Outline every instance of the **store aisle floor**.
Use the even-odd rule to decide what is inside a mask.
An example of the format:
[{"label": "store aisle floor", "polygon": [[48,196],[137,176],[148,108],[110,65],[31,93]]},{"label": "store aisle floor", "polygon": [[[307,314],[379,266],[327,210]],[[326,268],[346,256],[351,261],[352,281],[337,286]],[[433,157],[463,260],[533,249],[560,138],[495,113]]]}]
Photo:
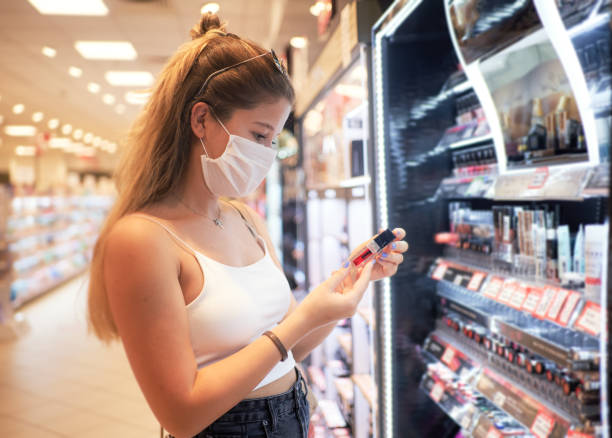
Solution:
[{"label": "store aisle floor", "polygon": [[31,326],[29,332],[17,340],[8,342],[0,342],[0,435],[15,438],[75,437],[102,438],[114,437],[129,438],[151,438],[159,436],[159,426],[149,409],[132,375],[124,351],[119,343],[106,347],[86,331],[85,309],[86,297],[86,276],[81,276],[25,306],[22,311]]}]

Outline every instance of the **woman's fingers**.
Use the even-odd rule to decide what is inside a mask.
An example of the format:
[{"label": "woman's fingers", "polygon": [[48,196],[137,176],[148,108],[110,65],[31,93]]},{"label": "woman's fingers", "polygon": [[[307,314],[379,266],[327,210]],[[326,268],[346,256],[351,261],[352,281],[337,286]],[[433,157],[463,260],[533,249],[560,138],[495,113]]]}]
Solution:
[{"label": "woman's fingers", "polygon": [[342,268],[332,273],[332,274],[325,282],[327,286],[330,290],[335,290],[341,285],[343,281],[349,273],[350,267],[342,267]]},{"label": "woman's fingers", "polygon": [[376,262],[373,258],[364,266],[359,275],[359,277],[350,290],[350,294],[357,294],[359,297],[359,301],[367,288],[369,281],[370,283],[373,268]]}]

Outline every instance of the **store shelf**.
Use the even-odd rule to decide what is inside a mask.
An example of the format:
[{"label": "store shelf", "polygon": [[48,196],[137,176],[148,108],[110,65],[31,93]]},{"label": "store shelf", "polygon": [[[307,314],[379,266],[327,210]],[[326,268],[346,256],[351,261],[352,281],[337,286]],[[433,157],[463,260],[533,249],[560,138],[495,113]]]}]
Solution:
[{"label": "store shelf", "polygon": [[324,418],[327,427],[331,429],[338,428],[346,427],[347,423],[337,403],[332,400],[324,399],[319,401],[318,406]]},{"label": "store shelf", "polygon": [[353,374],[351,378],[365,398],[370,406],[374,411],[377,409],[377,403],[376,386],[373,379],[371,375],[367,374]]},{"label": "store shelf", "polygon": [[[572,370],[583,370],[587,367],[597,367],[599,348],[597,340],[584,332],[561,326],[551,320],[537,319],[523,311],[487,297],[490,289],[495,287],[501,295],[507,282],[501,277],[494,275],[489,276],[481,270],[473,270],[464,266],[446,261],[439,261],[433,271],[436,279],[440,281],[438,292],[439,298],[443,307],[504,337],[555,363],[560,367]],[[573,302],[562,301],[558,313],[574,314],[567,321],[573,321],[584,306],[580,300]],[[507,293],[510,303],[513,294],[522,294],[521,303],[528,301],[525,297],[526,291],[516,291],[517,282],[512,281],[513,292]],[[552,307],[555,297],[549,298],[548,308]],[[446,265],[444,276],[439,278],[442,267]],[[479,283],[478,288],[474,284],[474,277]],[[573,307],[568,310],[564,309],[565,305]],[[501,286],[494,286],[492,282]]]},{"label": "store shelf", "polygon": [[348,359],[352,361],[352,335],[349,333],[342,333],[344,334],[339,334],[337,337],[338,342],[340,346],[345,353]]},{"label": "store shelf", "polygon": [[449,146],[450,149],[456,149],[481,143],[488,142],[493,140],[491,133],[486,135],[470,138],[452,143]]},{"label": "store shelf", "polygon": [[349,378],[335,378],[334,381],[334,385],[336,389],[342,400],[350,405],[353,403],[354,397],[354,389],[352,380]]}]

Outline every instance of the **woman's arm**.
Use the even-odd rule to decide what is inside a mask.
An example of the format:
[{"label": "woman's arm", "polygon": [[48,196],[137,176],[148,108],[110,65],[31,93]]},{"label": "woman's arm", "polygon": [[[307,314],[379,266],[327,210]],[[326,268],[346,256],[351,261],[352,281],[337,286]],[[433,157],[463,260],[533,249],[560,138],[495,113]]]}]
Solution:
[{"label": "woman's arm", "polygon": [[[166,233],[147,221],[131,217],[117,223],[105,242],[104,255],[104,279],[111,311],[133,371],[151,409],[165,429],[178,438],[194,436],[246,397],[280,360],[280,353],[274,344],[263,336],[227,358],[198,370],[191,344],[186,308],[179,282],[180,265],[175,246]],[[344,290],[342,294],[334,292],[348,272],[341,272],[321,285],[307,302],[302,303],[273,330],[287,348],[292,350],[305,334],[333,320],[342,318],[354,313],[357,304],[367,286],[373,268],[368,265],[353,288]]]}]

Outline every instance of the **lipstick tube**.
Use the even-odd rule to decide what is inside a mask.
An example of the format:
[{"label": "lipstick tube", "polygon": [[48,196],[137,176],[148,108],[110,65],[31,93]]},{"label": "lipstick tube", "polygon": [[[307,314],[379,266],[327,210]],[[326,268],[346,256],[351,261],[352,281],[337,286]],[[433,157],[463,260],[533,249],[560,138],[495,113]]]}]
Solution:
[{"label": "lipstick tube", "polygon": [[360,254],[351,261],[356,266],[358,266],[370,259],[374,255],[380,253],[387,245],[395,240],[395,236],[390,229],[386,229],[372,240]]}]

